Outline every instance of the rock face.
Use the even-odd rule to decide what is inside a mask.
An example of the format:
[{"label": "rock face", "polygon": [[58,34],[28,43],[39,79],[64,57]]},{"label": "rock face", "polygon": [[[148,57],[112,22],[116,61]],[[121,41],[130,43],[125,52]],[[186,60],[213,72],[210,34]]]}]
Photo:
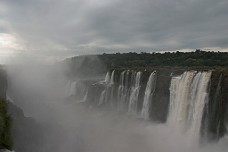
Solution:
[{"label": "rock face", "polygon": [[[227,108],[228,110],[228,92],[227,94],[228,86],[228,71],[226,70],[220,70],[216,71],[213,71],[210,83],[210,87],[209,102],[207,106],[208,108],[206,112],[205,110],[204,123],[205,123],[209,124],[204,126],[207,130],[209,139],[218,139],[226,133],[226,128],[228,117]],[[204,134],[205,135],[206,134],[202,132],[202,134]]]},{"label": "rock face", "polygon": [[13,143],[12,144],[11,131],[11,119],[9,115],[8,114],[8,107],[6,99],[6,93],[7,83],[6,74],[4,70],[3,71],[1,66],[0,69],[0,149],[12,149]]},{"label": "rock face", "polygon": [[9,102],[9,113],[12,118],[13,122],[12,123],[12,134],[14,146],[13,149],[17,152],[36,152],[40,151],[40,149],[42,142],[42,135],[41,126],[37,123],[31,118],[27,117],[25,117],[23,111],[18,107],[12,103]]},{"label": "rock face", "polygon": [[[205,101],[203,98],[202,101],[203,105],[196,105],[196,107],[191,109],[197,109],[201,106],[200,118],[200,122],[197,122],[198,129],[203,137],[210,139],[218,139],[226,133],[226,125],[228,118],[228,103],[228,96],[227,92],[228,88],[228,75],[227,70],[198,70],[158,68],[148,70],[136,69],[137,70],[125,69],[116,69],[109,71],[103,79],[103,83],[87,84],[88,90],[88,97],[86,103],[90,106],[101,108],[109,108],[130,114],[132,102],[134,102],[136,108],[133,113],[136,115],[140,116],[143,108],[143,103],[149,76],[154,71],[156,71],[156,77],[154,78],[156,82],[153,87],[155,88],[153,92],[151,92],[150,103],[147,112],[148,117],[147,119],[161,123],[166,123],[170,113],[171,91],[171,79],[176,78],[184,79],[184,78],[179,77],[185,73],[192,73],[192,79],[189,78],[189,82],[185,84],[184,88],[187,88],[187,84],[189,87],[189,93],[186,93],[186,115],[189,116],[193,112],[187,112],[196,101],[198,101],[205,96]],[[208,80],[204,85],[202,75],[206,73],[209,73]],[[134,91],[135,88],[139,89],[137,95],[137,99],[133,101]],[[136,73],[141,72],[140,76],[140,80],[136,79]],[[205,88],[203,93],[199,91],[204,86]],[[138,87],[135,87],[136,81],[139,81]],[[194,94],[197,98],[190,100]],[[113,78],[113,83],[108,83],[112,80]],[[188,122],[192,122],[189,120],[185,119]],[[111,73],[115,73],[112,77]],[[76,91],[74,95],[78,95]]]},{"label": "rock face", "polygon": [[[42,141],[42,139],[40,139],[42,133],[40,128],[41,128],[35,121],[30,118],[24,116],[22,109],[21,109],[9,101],[6,101],[7,81],[7,79],[6,74],[4,70],[0,69],[0,152],[12,152],[8,150],[5,149],[12,149],[16,151],[17,152],[34,152],[39,151],[39,148]],[[4,143],[2,139],[1,139],[3,136],[4,140]]]},{"label": "rock face", "polygon": [[5,99],[6,98],[7,84],[7,78],[6,73],[0,66],[0,97],[4,98]]}]

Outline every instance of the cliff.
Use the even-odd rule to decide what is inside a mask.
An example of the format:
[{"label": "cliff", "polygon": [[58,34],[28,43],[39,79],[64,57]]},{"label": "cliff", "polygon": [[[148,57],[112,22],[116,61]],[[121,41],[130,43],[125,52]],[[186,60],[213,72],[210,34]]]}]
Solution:
[{"label": "cliff", "polygon": [[10,116],[9,117],[8,108],[8,102],[6,100],[6,96],[7,80],[5,71],[4,71],[1,66],[0,73],[0,149],[7,149],[12,150],[13,146],[12,138],[11,133],[11,124],[12,120]]},{"label": "cliff", "polygon": [[[109,78],[105,78],[105,76],[103,73],[103,82],[97,83],[95,81],[88,83],[88,80],[83,82],[87,87],[89,91],[88,92],[86,103],[88,106],[92,106],[98,108],[108,108],[113,109],[113,107],[122,112],[129,113],[129,106],[132,94],[132,89],[134,89],[136,80],[135,76],[135,72],[141,72],[140,83],[140,87],[137,102],[137,114],[140,115],[143,104],[145,93],[146,86],[150,75],[153,71],[156,71],[156,85],[155,90],[153,96],[151,100],[151,105],[149,109],[149,117],[151,121],[162,123],[166,123],[169,114],[170,100],[170,87],[172,78],[178,76],[182,75],[186,71],[195,71],[194,78],[197,72],[212,71],[208,87],[208,96],[209,100],[207,100],[203,109],[202,123],[200,131],[202,135],[210,140],[218,139],[226,134],[226,128],[228,117],[228,107],[227,103],[228,99],[227,89],[228,83],[228,71],[227,67],[171,67],[161,66],[159,67],[135,67],[129,68],[127,67],[111,68],[107,74]],[[118,106],[119,102],[122,102],[122,97],[125,101],[120,109]],[[191,94],[189,94],[189,98],[191,98]],[[110,77],[113,73],[113,78]],[[204,97],[204,94],[200,95]]]}]

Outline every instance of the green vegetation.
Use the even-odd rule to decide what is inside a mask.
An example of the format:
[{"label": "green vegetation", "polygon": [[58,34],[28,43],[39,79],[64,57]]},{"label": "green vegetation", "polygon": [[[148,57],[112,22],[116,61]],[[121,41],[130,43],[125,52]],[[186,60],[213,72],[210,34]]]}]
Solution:
[{"label": "green vegetation", "polygon": [[172,52],[160,53],[147,53],[141,52],[140,54],[132,52],[128,53],[120,54],[121,53],[111,54],[105,54],[99,55],[99,57],[104,64],[107,65],[107,68],[119,68],[123,67],[127,68],[138,67],[143,67],[148,68],[146,67],[165,66],[175,66],[196,67],[200,67],[204,66],[208,67],[223,66],[228,66],[228,52],[208,52],[200,50],[196,50],[195,52],[176,52],[170,53]]},{"label": "green vegetation", "polygon": [[137,71],[145,71],[143,70],[151,71],[160,69],[165,70],[169,69],[175,73],[180,73],[181,71],[192,70],[217,70],[223,69],[228,70],[228,52],[208,52],[200,50],[196,50],[195,52],[178,52],[154,53],[156,52],[151,53],[147,53],[143,52],[139,53],[132,52],[126,53],[121,54],[121,53],[112,54],[90,55],[78,56],[66,59],[63,63],[69,68],[66,71],[67,76],[74,78],[77,77],[94,77],[105,73],[109,70],[114,70],[112,69],[123,71],[121,70],[129,69]]},{"label": "green vegetation", "polygon": [[0,98],[0,149],[7,149],[12,150],[13,145],[11,135],[11,120],[10,116],[7,113],[8,105],[7,107],[7,102],[2,98]]}]

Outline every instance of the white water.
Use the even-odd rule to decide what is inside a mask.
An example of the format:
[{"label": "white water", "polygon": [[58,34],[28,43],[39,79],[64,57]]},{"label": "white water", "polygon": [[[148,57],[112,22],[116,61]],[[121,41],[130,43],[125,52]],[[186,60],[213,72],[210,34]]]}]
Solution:
[{"label": "white water", "polygon": [[75,102],[81,103],[79,102],[86,102],[88,94],[88,89],[85,84],[84,85],[82,81],[81,83],[78,79],[78,81],[73,81],[69,80],[66,85],[65,88],[65,97],[74,97],[72,98],[76,101]]},{"label": "white water", "polygon": [[114,80],[115,70],[113,70],[111,76],[110,81],[110,85],[114,85]]},{"label": "white water", "polygon": [[143,103],[143,105],[141,113],[142,118],[144,118],[146,120],[150,119],[149,118],[149,114],[152,102],[152,99],[155,91],[156,83],[156,71],[153,71],[150,76],[148,80],[145,92]]},{"label": "white water", "polygon": [[128,83],[129,71],[123,71],[122,73],[121,71],[120,80],[120,84],[118,88],[117,101],[117,107],[119,111],[123,111],[125,107],[126,104],[128,103],[129,93]]},{"label": "white water", "polygon": [[192,142],[199,142],[201,123],[203,114],[204,106],[208,99],[208,95],[207,91],[209,80],[210,80],[211,72],[203,72],[187,71],[189,72],[185,72],[181,76],[173,77],[171,81],[170,90],[170,104],[169,111],[168,124],[176,129],[188,134],[188,136]]},{"label": "white water", "polygon": [[88,101],[87,100],[88,94],[88,90],[86,90],[84,97],[83,96],[82,100],[79,101],[80,103]]},{"label": "white water", "polygon": [[181,126],[183,126],[184,123],[183,122],[187,116],[186,115],[187,106],[187,102],[189,95],[190,86],[195,73],[196,72],[190,71],[192,72],[184,72],[181,76],[175,77],[172,78],[170,88],[170,103],[169,112],[169,116],[168,120],[171,125],[177,125],[177,123],[179,127],[179,123],[183,123]]},{"label": "white water", "polygon": [[104,82],[107,84],[110,82],[110,72],[107,72],[105,78]]},{"label": "white water", "polygon": [[108,73],[106,74],[104,82],[105,82],[105,89],[101,92],[98,105],[101,105],[105,103],[108,103],[110,99],[110,105],[113,101],[113,94],[114,88],[113,90],[114,80],[115,70],[113,70],[111,75],[110,77],[110,72],[106,72]]},{"label": "white water", "polygon": [[129,102],[128,113],[131,114],[137,114],[137,110],[138,98],[141,85],[140,83],[141,81],[141,77],[142,73],[140,72],[133,72],[131,78],[132,78],[131,82],[132,84],[131,89]]},{"label": "white water", "polygon": [[101,93],[98,105],[100,105],[104,103],[105,102],[105,98],[106,90],[103,90]]},{"label": "white water", "polygon": [[113,106],[114,104],[114,89],[115,79],[114,81],[115,77],[115,70],[113,70],[111,75],[110,84],[111,89],[109,90],[111,90],[110,97],[111,95],[110,100],[110,105]]},{"label": "white water", "polygon": [[74,81],[73,82],[69,80],[66,85],[65,92],[65,96],[68,97],[74,95],[76,91],[75,89],[76,85],[76,83],[78,82]]}]

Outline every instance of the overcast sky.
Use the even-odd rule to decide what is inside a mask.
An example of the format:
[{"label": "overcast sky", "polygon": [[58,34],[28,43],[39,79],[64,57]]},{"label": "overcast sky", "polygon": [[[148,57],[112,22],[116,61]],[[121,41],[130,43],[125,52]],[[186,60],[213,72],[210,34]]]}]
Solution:
[{"label": "overcast sky", "polygon": [[228,46],[228,0],[0,0],[0,63],[15,55],[24,55],[42,58],[47,58],[48,60],[59,59],[71,56],[85,54],[93,54],[106,52],[147,51],[177,50],[186,49],[207,48],[227,50]]}]

